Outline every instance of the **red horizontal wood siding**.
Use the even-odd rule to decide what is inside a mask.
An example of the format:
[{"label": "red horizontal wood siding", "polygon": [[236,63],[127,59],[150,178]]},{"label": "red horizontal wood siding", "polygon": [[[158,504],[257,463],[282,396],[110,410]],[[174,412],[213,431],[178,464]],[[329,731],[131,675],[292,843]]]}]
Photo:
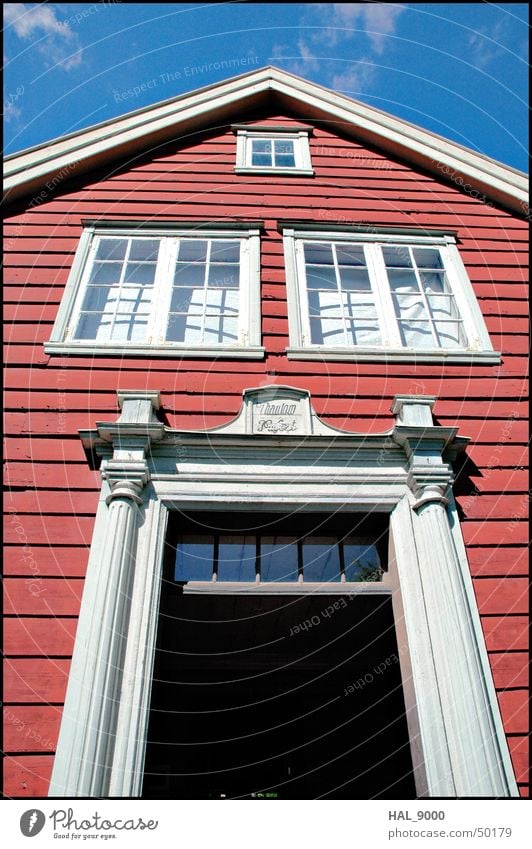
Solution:
[{"label": "red horizontal wood siding", "polygon": [[[60,187],[55,196],[13,211],[6,221],[5,285],[6,479],[6,574],[8,670],[6,680],[6,737],[12,757],[5,764],[6,792],[14,797],[45,794],[53,757],[33,747],[37,739],[55,742],[100,485],[100,473],[89,470],[77,431],[117,417],[116,390],[143,386],[161,391],[164,413],[170,426],[187,429],[224,424],[238,413],[244,389],[274,382],[310,390],[317,412],[329,423],[352,432],[383,433],[394,424],[390,409],[393,395],[407,393],[437,395],[435,414],[440,424],[457,426],[470,440],[464,469],[457,468],[456,498],[493,674],[515,766],[525,794],[522,738],[526,734],[525,691],[527,536],[525,521],[528,503],[527,460],[527,221],[441,178],[317,125],[310,139],[314,178],[234,174],[235,136],[229,129],[197,136],[126,164],[118,163]],[[85,218],[161,221],[265,220],[261,252],[263,339],[267,354],[263,361],[148,359],[137,357],[66,357],[45,355],[42,344],[49,339]],[[288,218],[311,222],[451,229],[457,233],[458,246],[496,349],[504,355],[499,366],[308,362],[287,359],[288,325],[283,247],[278,222]],[[271,113],[271,119],[288,123],[299,119]]]}]

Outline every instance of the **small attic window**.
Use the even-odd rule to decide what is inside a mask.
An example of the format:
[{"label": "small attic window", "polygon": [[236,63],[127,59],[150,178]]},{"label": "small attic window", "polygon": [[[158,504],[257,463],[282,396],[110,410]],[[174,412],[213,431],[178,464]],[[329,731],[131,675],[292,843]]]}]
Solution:
[{"label": "small attic window", "polygon": [[236,173],[245,173],[297,175],[313,176],[314,172],[311,166],[309,143],[310,128],[275,128],[270,127],[258,128],[247,128],[241,126],[232,128],[237,131]]}]

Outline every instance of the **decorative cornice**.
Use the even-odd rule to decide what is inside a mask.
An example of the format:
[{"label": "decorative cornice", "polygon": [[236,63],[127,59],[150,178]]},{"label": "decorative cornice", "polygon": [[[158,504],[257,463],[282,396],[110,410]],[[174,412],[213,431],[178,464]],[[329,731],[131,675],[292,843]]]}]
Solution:
[{"label": "decorative cornice", "polygon": [[95,430],[80,430],[79,432],[84,448],[92,454],[122,462],[144,462],[153,444],[163,440],[165,433],[165,426],[155,418],[160,405],[160,392],[151,390],[124,390],[118,392],[118,402],[122,413],[115,422],[97,422]]}]

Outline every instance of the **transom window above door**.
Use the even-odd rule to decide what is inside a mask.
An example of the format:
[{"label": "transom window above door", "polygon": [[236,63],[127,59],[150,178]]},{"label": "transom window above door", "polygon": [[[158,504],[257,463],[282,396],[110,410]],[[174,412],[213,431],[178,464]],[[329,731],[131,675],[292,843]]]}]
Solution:
[{"label": "transom window above door", "polygon": [[256,514],[236,511],[232,512],[171,513],[166,553],[166,575],[168,580],[178,582],[246,582],[250,583],[289,582],[295,583],[380,582],[387,569],[388,545],[388,517],[385,513],[361,514],[338,513],[330,514],[300,512],[296,514]]},{"label": "transom window above door", "polygon": [[195,581],[289,582],[372,581],[382,581],[383,570],[375,543],[356,537],[339,538],[332,536],[308,536],[299,539],[295,536],[273,536],[266,534],[208,534],[204,535],[183,535],[177,540],[174,579],[178,582]]},{"label": "transom window above door", "polygon": [[68,352],[117,353],[145,353],[167,355],[173,351],[182,355],[211,356],[227,350],[236,356],[261,356],[264,350],[260,346],[260,322],[259,231],[251,226],[210,230],[196,225],[196,229],[163,231],[139,227],[89,227],[84,231],[48,349],[68,348]]}]

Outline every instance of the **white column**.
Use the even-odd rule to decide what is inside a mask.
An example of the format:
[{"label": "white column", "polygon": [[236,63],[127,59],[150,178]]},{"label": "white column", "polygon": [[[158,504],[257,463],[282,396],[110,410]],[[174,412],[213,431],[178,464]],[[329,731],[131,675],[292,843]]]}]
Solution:
[{"label": "white column", "polygon": [[139,507],[143,503],[140,494],[147,477],[146,472],[142,478],[112,481],[110,495],[106,498],[109,509],[103,553],[102,572],[107,576],[94,612],[95,626],[99,631],[98,655],[100,659],[92,683],[87,720],[88,727],[94,732],[87,735],[83,749],[78,784],[78,795],[94,796],[107,795],[110,769],[114,749],[116,720],[118,710],[126,639],[129,622],[129,612],[135,561]]},{"label": "white column", "polygon": [[53,796],[108,796],[114,750],[130,617],[139,525],[144,519],[143,495],[149,476],[145,454],[152,440],[162,437],[164,427],[155,420],[154,409],[157,399],[155,393],[132,392],[121,395],[122,416],[112,424],[99,423],[96,431],[81,435],[83,440],[94,451],[113,458],[102,462],[102,496],[97,514],[67,692],[49,794]]},{"label": "white column", "polygon": [[[435,427],[432,422],[431,409],[435,399],[427,399],[423,411],[423,399],[413,397],[410,410],[407,398],[401,398],[395,405],[400,418],[393,435],[405,448],[409,461],[408,483],[415,497],[412,504],[412,525],[417,554],[417,564],[407,564],[407,568],[417,569],[426,626],[431,652],[431,670],[413,666],[414,685],[419,690],[428,679],[438,692],[418,695],[417,706],[420,727],[426,735],[422,743],[424,757],[427,764],[427,794],[431,796],[470,797],[506,797],[518,794],[492,681],[481,636],[480,624],[467,564],[458,554],[451,530],[446,493],[452,481],[451,466],[443,459],[444,451],[456,441],[455,429]],[[432,738],[429,730],[438,725],[444,733]],[[439,764],[440,771],[434,771],[433,764]],[[412,633],[410,642],[418,636]]]}]

